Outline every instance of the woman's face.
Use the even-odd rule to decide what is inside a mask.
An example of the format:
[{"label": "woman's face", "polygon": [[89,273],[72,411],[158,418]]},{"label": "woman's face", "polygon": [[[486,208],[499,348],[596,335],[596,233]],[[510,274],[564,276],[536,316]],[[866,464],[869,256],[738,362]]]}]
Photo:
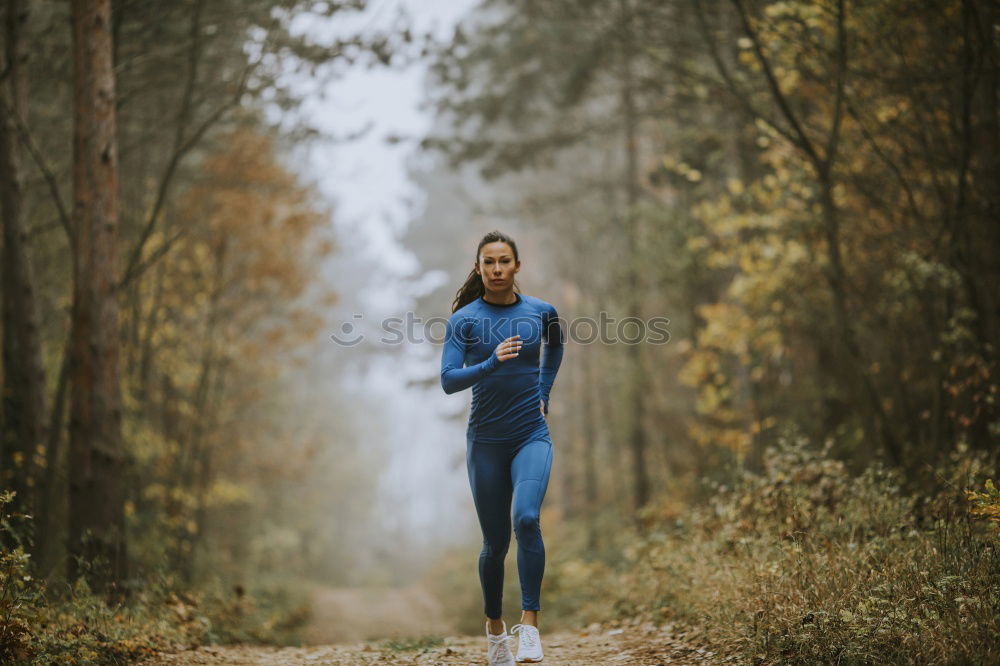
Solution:
[{"label": "woman's face", "polygon": [[497,241],[484,245],[480,251],[479,260],[475,268],[482,278],[485,287],[488,291],[501,292],[512,288],[515,273],[519,271],[519,261],[515,260],[513,251],[507,243],[502,241]]}]

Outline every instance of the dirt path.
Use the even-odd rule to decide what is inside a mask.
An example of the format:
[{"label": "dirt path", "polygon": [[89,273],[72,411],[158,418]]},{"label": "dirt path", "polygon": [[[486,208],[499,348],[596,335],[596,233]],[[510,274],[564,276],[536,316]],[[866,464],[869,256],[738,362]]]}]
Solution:
[{"label": "dirt path", "polygon": [[[322,589],[315,592],[313,621],[303,634],[308,647],[282,648],[243,645],[206,647],[172,654],[164,654],[143,663],[148,666],[181,665],[223,665],[248,664],[349,666],[371,664],[385,664],[430,666],[485,664],[485,636],[455,636],[434,598],[417,588],[402,588],[374,592],[369,589]],[[624,665],[647,666],[708,663],[718,661],[712,652],[692,645],[684,634],[669,625],[661,627],[648,623],[643,625],[605,626],[594,624],[580,631],[546,632],[542,626],[542,642],[545,653],[544,666]],[[516,639],[511,641],[511,649],[516,653]],[[430,640],[418,637],[438,637]]]},{"label": "dirt path", "polygon": [[310,645],[357,642],[380,638],[397,638],[430,635],[444,636],[454,633],[454,628],[446,621],[444,611],[437,599],[418,585],[400,588],[373,589],[369,588],[320,588],[315,591],[312,599],[313,617],[303,633],[303,642]]}]

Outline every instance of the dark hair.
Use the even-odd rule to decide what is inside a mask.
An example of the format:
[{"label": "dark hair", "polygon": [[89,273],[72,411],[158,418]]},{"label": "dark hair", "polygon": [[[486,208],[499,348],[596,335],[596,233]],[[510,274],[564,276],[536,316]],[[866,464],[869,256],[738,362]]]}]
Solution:
[{"label": "dark hair", "polygon": [[[473,267],[461,288],[457,292],[451,308],[453,313],[465,305],[477,299],[485,293],[485,287],[481,277]],[[513,251],[515,262],[519,260],[517,246],[511,237],[499,231],[495,230],[486,234],[479,242],[476,252],[476,260],[478,264],[479,254],[484,245],[495,242],[503,242],[509,245]],[[520,289],[515,279],[514,284],[515,290],[519,293]]]}]

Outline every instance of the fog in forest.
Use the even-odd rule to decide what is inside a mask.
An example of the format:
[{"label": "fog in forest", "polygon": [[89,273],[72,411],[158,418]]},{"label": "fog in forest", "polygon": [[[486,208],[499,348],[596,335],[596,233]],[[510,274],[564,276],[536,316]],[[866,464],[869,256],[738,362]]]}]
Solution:
[{"label": "fog in forest", "polygon": [[[496,597],[522,655],[544,641],[553,664],[776,663],[997,663],[1000,659],[1000,356],[1000,8],[987,0],[877,1],[726,0],[0,0],[0,383],[0,663],[189,663],[467,663],[497,649]],[[514,305],[538,319],[540,334],[513,365],[519,343],[481,344],[469,332],[496,324],[489,312]],[[496,460],[472,466],[510,486],[478,490],[466,466],[521,430],[531,469]],[[527,480],[507,538],[490,499]],[[512,283],[470,274],[477,262],[497,267],[514,248],[521,266]]]}]

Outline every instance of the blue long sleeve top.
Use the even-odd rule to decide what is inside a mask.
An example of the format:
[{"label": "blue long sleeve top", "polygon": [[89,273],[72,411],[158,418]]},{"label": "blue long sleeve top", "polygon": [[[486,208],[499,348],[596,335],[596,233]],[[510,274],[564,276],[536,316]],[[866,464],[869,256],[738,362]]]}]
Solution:
[{"label": "blue long sleeve top", "polygon": [[[517,300],[511,304],[497,305],[478,298],[454,312],[448,320],[441,360],[441,385],[448,394],[473,387],[468,429],[475,441],[487,443],[505,443],[520,440],[546,424],[539,402],[544,402],[544,413],[548,414],[549,398],[563,355],[563,330],[555,308],[541,299],[517,293]],[[522,343],[518,356],[500,362],[494,350],[499,343],[515,334],[519,335]]]}]

